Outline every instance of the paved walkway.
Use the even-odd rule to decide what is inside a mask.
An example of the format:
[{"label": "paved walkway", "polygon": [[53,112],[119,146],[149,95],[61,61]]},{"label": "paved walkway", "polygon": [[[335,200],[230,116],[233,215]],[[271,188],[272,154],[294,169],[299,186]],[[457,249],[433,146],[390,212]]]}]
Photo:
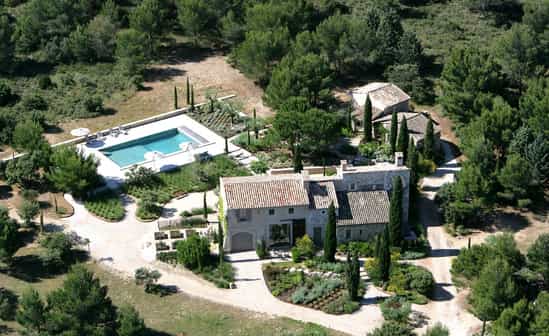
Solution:
[{"label": "paved walkway", "polygon": [[432,249],[430,258],[419,260],[414,264],[422,265],[431,271],[436,281],[434,300],[424,306],[414,305],[414,310],[421,312],[429,318],[429,326],[439,321],[449,328],[452,336],[463,336],[472,335],[481,325],[481,321],[465,310],[464,305],[466,301],[466,292],[458,292],[452,281],[450,272],[452,259],[459,253],[459,249],[452,246],[438,216],[437,209],[434,199],[437,190],[443,185],[454,181],[456,172],[460,169],[458,162],[454,159],[449,145],[443,141],[446,163],[436,169],[434,174],[423,179],[421,184],[422,192],[419,204],[420,210],[420,220],[427,228],[428,238]]}]

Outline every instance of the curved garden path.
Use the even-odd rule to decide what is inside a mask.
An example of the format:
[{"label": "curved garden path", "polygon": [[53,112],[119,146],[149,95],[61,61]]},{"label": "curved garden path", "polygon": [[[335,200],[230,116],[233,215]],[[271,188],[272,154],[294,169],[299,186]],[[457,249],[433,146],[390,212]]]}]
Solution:
[{"label": "curved garden path", "polygon": [[236,289],[219,289],[188,271],[154,261],[153,236],[156,223],[141,223],[135,219],[135,204],[130,202],[126,204],[127,216],[119,223],[107,223],[90,214],[83,206],[67,195],[67,201],[73,206],[75,211],[73,216],[62,221],[67,230],[76,231],[81,237],[90,239],[90,254],[94,260],[128,277],[132,277],[135,269],[145,266],[159,270],[163,275],[159,282],[165,285],[174,286],[186,294],[220,303],[271,315],[286,317],[307,322],[311,322],[352,335],[363,335],[381,325],[383,321],[379,308],[374,304],[366,304],[357,312],[351,315],[334,316],[319,311],[282,302],[271,295],[263,279],[261,268],[262,261],[258,260],[255,251],[228,255],[236,270]]}]

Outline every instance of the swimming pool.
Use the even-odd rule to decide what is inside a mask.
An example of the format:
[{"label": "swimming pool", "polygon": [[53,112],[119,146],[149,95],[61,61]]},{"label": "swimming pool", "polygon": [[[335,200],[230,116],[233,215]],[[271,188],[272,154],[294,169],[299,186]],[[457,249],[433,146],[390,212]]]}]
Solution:
[{"label": "swimming pool", "polygon": [[103,154],[122,168],[147,161],[151,158],[146,158],[146,153],[153,152],[158,152],[167,155],[182,151],[180,145],[184,143],[191,143],[196,146],[197,142],[194,139],[177,129],[172,129],[116,145],[99,150]]}]

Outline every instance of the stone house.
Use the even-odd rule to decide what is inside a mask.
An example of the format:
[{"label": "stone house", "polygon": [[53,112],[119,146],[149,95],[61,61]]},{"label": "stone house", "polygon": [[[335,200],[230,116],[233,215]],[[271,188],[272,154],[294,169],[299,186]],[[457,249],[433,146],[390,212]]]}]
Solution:
[{"label": "stone house", "polygon": [[362,124],[364,113],[364,107],[366,99],[369,95],[372,106],[372,120],[391,114],[393,110],[399,112],[408,112],[410,109],[410,96],[397,86],[391,83],[374,82],[364,86],[353,89],[351,93],[354,111],[353,114],[354,118]]},{"label": "stone house", "polygon": [[[397,115],[398,125],[397,130],[400,131],[400,125],[403,119],[406,119],[406,121],[410,137],[414,143],[418,148],[422,147],[425,135],[425,131],[430,118],[428,114],[415,112],[399,112]],[[389,132],[390,132],[392,115],[388,115],[374,120],[374,124],[382,125],[385,130],[387,131],[385,140],[388,141]],[[435,141],[435,148],[440,148],[440,138],[441,130],[439,125],[433,121],[433,126]]]},{"label": "stone house", "polygon": [[380,163],[369,166],[352,166],[342,161],[334,176],[323,176],[321,167],[307,167],[298,175],[287,169],[269,171],[269,175],[257,176],[220,178],[220,201],[222,205],[225,224],[225,249],[230,252],[235,252],[255,249],[257,241],[264,240],[269,247],[290,246],[299,238],[307,233],[318,246],[322,244],[328,219],[328,208],[332,202],[336,210],[338,243],[353,240],[366,240],[381,232],[389,221],[389,201],[393,176],[399,176],[403,182],[403,219],[405,224],[403,234],[408,234],[409,179],[410,173],[408,168],[403,165],[401,153],[397,153],[395,163]]}]

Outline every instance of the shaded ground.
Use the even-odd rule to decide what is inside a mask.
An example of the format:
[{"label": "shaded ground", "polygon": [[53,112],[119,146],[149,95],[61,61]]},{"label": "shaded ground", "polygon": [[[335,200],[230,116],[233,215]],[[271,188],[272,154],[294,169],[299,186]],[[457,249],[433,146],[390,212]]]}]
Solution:
[{"label": "shaded ground", "polygon": [[227,63],[227,56],[206,52],[199,53],[186,49],[175,49],[166,59],[165,64],[155,65],[148,70],[143,85],[144,89],[137,92],[131,97],[122,101],[113,100],[105,102],[106,107],[114,110],[116,113],[95,118],[70,121],[59,125],[62,132],[54,134],[47,134],[48,140],[52,143],[70,139],[70,130],[79,127],[86,127],[94,131],[105,129],[173,110],[174,106],[174,85],[179,89],[178,97],[179,107],[186,106],[186,80],[188,76],[194,87],[196,103],[203,102],[207,93],[220,97],[234,94],[242,103],[244,112],[250,115],[255,107],[259,116],[264,117],[272,115],[272,111],[262,103],[263,90],[253,82]]}]

